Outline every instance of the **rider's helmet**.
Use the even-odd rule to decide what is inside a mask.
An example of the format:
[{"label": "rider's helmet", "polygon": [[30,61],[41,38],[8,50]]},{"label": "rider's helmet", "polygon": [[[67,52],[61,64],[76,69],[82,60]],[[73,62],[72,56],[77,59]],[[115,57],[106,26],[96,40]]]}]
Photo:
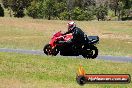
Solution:
[{"label": "rider's helmet", "polygon": [[68,31],[75,29],[73,28],[76,27],[76,25],[74,21],[69,21],[67,25],[68,25]]}]

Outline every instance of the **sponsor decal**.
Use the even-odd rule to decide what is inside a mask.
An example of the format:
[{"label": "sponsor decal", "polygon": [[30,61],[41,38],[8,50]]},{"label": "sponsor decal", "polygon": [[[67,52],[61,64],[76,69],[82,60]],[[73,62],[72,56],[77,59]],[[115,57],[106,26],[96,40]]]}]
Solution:
[{"label": "sponsor decal", "polygon": [[130,75],[128,74],[86,74],[85,71],[81,65],[78,70],[77,77],[76,75],[76,80],[78,84],[83,85],[87,83],[87,84],[96,83],[112,83],[116,84],[123,83],[130,83],[131,79]]}]

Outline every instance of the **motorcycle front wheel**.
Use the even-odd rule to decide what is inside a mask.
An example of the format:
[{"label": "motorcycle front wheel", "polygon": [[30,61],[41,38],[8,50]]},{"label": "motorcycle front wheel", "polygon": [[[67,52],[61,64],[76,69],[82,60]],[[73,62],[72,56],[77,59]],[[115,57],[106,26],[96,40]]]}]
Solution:
[{"label": "motorcycle front wheel", "polygon": [[50,55],[55,56],[59,53],[58,49],[56,47],[52,49],[51,45],[50,44],[46,44],[43,49],[43,50],[46,55]]}]

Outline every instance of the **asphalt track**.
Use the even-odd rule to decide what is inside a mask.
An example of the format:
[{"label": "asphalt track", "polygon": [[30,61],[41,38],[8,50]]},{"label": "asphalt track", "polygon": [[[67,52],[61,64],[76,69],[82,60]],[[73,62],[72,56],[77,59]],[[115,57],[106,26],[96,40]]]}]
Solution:
[{"label": "asphalt track", "polygon": [[[46,55],[42,52],[44,51],[38,50],[30,50],[18,49],[14,49],[4,48],[0,48],[0,52],[13,52],[18,53],[27,54],[40,55]],[[100,55],[95,59],[110,60],[108,61],[119,62],[132,62],[132,57],[118,56],[104,56]],[[82,59],[82,56],[78,56],[81,57]],[[74,57],[73,56],[73,58],[74,58]]]}]

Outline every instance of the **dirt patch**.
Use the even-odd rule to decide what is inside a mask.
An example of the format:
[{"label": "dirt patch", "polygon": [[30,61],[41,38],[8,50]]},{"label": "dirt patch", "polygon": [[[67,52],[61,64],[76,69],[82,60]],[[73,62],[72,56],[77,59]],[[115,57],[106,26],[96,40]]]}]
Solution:
[{"label": "dirt patch", "polygon": [[114,39],[127,40],[125,39],[129,40],[132,40],[132,37],[129,35],[124,35],[113,33],[103,33],[100,35],[98,35],[102,38],[107,38]]},{"label": "dirt patch", "polygon": [[54,22],[47,20],[39,21],[32,19],[24,19],[26,20],[22,19],[10,19],[0,18],[1,22],[0,20],[0,25],[10,26],[17,27],[25,29],[30,29],[45,30],[50,30],[48,29],[57,30],[63,30],[64,29],[64,25],[62,25],[63,23],[60,24],[60,22],[56,24],[56,22]]},{"label": "dirt patch", "polygon": [[21,84],[23,84],[19,81],[21,80],[11,79],[0,79],[0,84],[1,82],[0,88],[21,88]]}]

